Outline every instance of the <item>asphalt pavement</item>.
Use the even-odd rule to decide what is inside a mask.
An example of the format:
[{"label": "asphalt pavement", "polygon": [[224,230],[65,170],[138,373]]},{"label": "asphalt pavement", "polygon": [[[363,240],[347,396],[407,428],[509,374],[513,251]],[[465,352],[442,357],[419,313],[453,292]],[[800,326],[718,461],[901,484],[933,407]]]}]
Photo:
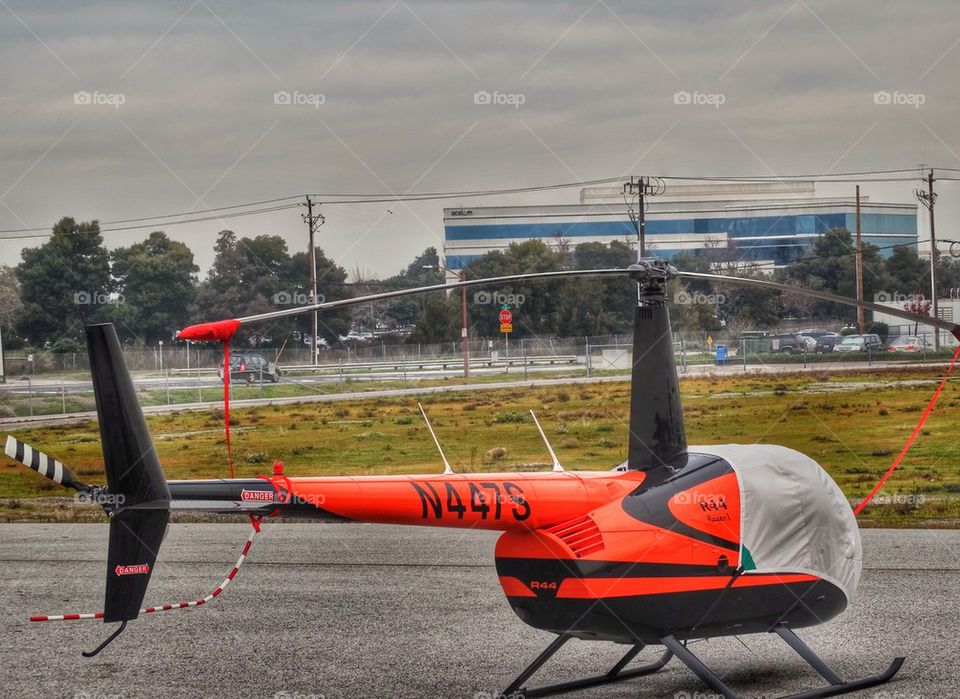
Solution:
[{"label": "asphalt pavement", "polygon": [[[80,651],[94,649],[113,627],[94,621],[28,623],[28,615],[98,611],[102,605],[107,526],[95,524],[0,524],[0,683],[5,697],[65,696],[80,699],[145,696],[184,697],[229,696],[313,699],[335,697],[465,697],[485,699],[503,688],[553,637],[525,626],[510,609],[501,592],[493,566],[494,533],[364,525],[267,524],[235,581],[216,601],[204,607],[155,614],[131,622],[126,632],[94,660],[81,657]],[[798,632],[843,677],[881,672],[896,655],[907,655],[907,662],[892,683],[852,695],[858,697],[948,697],[959,693],[960,530],[865,530],[865,568],[859,597],[847,611],[827,624]],[[240,524],[180,524],[170,527],[145,603],[152,604],[194,599],[208,593],[232,567],[250,527]],[[775,696],[818,685],[821,679],[773,636],[748,636],[700,642],[693,649],[744,697]],[[705,686],[675,659],[656,675],[573,695],[587,697],[711,697]],[[606,670],[624,650],[611,644],[573,641],[540,672],[539,680],[553,682]],[[660,649],[648,649],[640,658],[652,657]]]}]

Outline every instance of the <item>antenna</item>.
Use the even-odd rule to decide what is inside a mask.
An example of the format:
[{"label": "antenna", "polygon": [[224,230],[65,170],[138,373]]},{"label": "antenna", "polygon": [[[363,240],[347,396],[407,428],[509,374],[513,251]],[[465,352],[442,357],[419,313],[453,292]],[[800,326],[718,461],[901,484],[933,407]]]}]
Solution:
[{"label": "antenna", "polygon": [[454,473],[446,458],[439,442],[433,430],[429,420],[423,408],[421,403],[418,402],[418,407],[424,419],[428,429],[439,452],[444,464],[444,475],[451,475]]},{"label": "antenna", "polygon": [[529,410],[535,424],[551,456],[553,463],[553,472],[563,472],[564,470],[546,436],[533,410]]}]

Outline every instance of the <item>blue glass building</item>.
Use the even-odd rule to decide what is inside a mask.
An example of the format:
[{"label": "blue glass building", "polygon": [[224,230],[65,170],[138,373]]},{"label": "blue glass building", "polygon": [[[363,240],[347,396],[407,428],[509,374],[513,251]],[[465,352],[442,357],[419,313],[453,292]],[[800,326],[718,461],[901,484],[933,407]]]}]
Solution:
[{"label": "blue glass building", "polygon": [[[785,265],[811,251],[814,241],[829,230],[840,228],[856,231],[856,204],[850,199],[812,198],[812,182],[800,187],[791,182],[793,197],[780,195],[779,200],[765,200],[738,184],[736,196],[718,191],[723,185],[677,187],[694,191],[662,201],[652,200],[646,214],[646,242],[649,253],[669,258],[679,252],[709,248],[730,248],[736,259],[756,263],[765,268]],[[601,199],[593,204],[502,207],[465,207],[444,209],[444,250],[447,268],[455,270],[489,252],[532,239],[539,239],[551,245],[567,244],[573,247],[582,242],[619,240],[636,246],[636,229],[625,203],[612,196],[591,198],[584,189],[580,200]],[[864,242],[878,246],[886,257],[895,245],[917,243],[917,204],[895,204],[864,201],[861,206],[861,229]],[[709,187],[712,198],[703,194]]]}]

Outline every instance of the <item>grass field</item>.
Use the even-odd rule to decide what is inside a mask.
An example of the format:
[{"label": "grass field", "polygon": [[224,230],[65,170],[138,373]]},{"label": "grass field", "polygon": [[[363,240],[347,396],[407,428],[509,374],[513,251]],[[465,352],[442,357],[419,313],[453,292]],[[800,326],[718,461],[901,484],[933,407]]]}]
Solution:
[{"label": "grass field", "polygon": [[[803,451],[823,464],[850,498],[862,497],[889,466],[914,427],[939,380],[942,369],[916,369],[868,373],[709,377],[686,378],[681,381],[689,443],[704,444],[763,442],[781,444]],[[500,389],[421,398],[455,471],[548,469],[548,455],[527,413],[534,408],[566,469],[607,469],[625,459],[629,386],[624,382],[561,387]],[[436,472],[443,467],[418,412],[415,398],[249,408],[230,412],[237,476],[268,473],[274,459],[283,460],[288,476]],[[882,493],[887,502],[864,512],[863,522],[886,526],[957,526],[960,521],[960,439],[957,435],[960,383],[952,380],[905,461]],[[147,419],[168,478],[220,477],[227,474],[221,412],[157,415]],[[102,483],[101,456],[96,422],[72,426],[21,430],[16,435],[66,462],[81,478]],[[31,509],[19,500],[66,493],[4,457],[0,470],[0,498],[8,499],[0,510],[0,518],[18,518],[18,509]]]}]

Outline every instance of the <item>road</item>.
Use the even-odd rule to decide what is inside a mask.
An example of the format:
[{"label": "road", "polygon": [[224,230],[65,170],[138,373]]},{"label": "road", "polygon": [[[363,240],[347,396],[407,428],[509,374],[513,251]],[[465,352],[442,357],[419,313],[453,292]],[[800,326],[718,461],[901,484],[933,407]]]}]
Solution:
[{"label": "road", "polygon": [[[97,611],[102,601],[106,536],[105,525],[0,525],[0,659],[5,697],[251,696],[256,697],[483,697],[504,687],[552,638],[525,626],[505,603],[491,562],[496,534],[363,525],[267,524],[235,582],[215,603],[196,609],[162,613],[132,622],[125,633],[96,659],[82,659],[80,651],[93,649],[110,630],[99,622],[28,623],[28,614]],[[914,530],[865,530],[865,568],[859,599],[835,621],[800,633],[843,677],[881,671],[895,655],[907,655],[907,662],[893,683],[851,696],[908,698],[956,695],[960,674],[957,669],[960,566],[960,531]],[[247,534],[247,525],[180,524],[171,526],[146,602],[153,604],[202,596],[224,577]],[[774,638],[747,635],[742,645],[732,638],[698,643],[695,650],[746,697],[779,695],[815,685],[819,678]],[[692,674],[674,660],[658,675],[569,696],[592,697],[679,697],[710,696]],[[553,681],[603,670],[619,655],[613,645],[574,641],[542,670],[542,680]]]}]

